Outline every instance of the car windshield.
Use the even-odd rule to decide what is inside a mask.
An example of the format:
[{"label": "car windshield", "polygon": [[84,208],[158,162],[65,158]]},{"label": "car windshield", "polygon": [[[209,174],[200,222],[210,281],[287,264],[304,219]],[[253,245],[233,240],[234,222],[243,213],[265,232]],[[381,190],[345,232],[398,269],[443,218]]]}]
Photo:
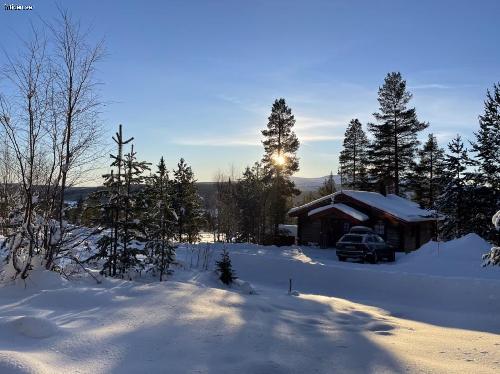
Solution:
[{"label": "car windshield", "polygon": [[346,235],[342,237],[340,241],[342,242],[346,242],[361,243],[363,238],[362,236],[358,235]]},{"label": "car windshield", "polygon": [[382,243],[383,242],[384,242],[383,238],[379,237],[381,236],[376,235],[374,237],[377,239],[375,240]]}]

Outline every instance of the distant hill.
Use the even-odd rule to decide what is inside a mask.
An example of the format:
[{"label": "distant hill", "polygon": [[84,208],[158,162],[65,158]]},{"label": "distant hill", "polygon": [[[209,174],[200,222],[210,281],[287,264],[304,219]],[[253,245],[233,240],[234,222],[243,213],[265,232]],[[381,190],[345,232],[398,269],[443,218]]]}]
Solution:
[{"label": "distant hill", "polygon": [[[315,191],[322,185],[325,179],[329,178],[329,176],[324,176],[322,177],[307,178],[303,177],[291,177],[292,180],[295,184],[297,188],[303,192]],[[340,185],[340,179],[341,179],[339,175],[334,175],[334,179],[337,186]]]},{"label": "distant hill", "polygon": [[[315,191],[321,186],[324,180],[328,178],[328,176],[309,178],[301,177],[293,177],[291,178],[298,189],[304,193]],[[216,182],[196,182],[198,190],[206,205],[213,206],[215,201],[216,187]],[[99,187],[72,187],[67,190],[65,196],[65,200],[70,201],[77,201],[81,199],[83,200],[90,194],[104,187]],[[334,175],[335,184],[340,185],[340,176]]]}]

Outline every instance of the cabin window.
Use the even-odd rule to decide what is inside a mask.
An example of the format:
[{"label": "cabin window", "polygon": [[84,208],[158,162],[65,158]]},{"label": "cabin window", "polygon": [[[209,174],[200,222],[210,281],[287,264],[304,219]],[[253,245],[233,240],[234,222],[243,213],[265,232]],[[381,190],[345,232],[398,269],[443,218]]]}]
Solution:
[{"label": "cabin window", "polygon": [[384,235],[385,231],[385,225],[383,221],[378,221],[374,226],[374,230],[376,234],[380,235]]},{"label": "cabin window", "polygon": [[343,225],[343,233],[345,233],[349,232],[350,226],[349,222],[344,222]]}]

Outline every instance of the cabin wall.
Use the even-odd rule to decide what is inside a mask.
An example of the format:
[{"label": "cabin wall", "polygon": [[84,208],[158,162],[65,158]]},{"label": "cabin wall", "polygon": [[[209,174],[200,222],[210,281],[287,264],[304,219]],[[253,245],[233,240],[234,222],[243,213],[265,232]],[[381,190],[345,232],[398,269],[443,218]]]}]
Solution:
[{"label": "cabin wall", "polygon": [[419,247],[426,243],[435,238],[435,228],[436,226],[434,222],[424,222],[420,224],[420,243]]},{"label": "cabin wall", "polygon": [[404,242],[403,249],[406,251],[410,251],[414,250],[418,248],[417,244],[417,240],[418,226],[411,224],[413,225],[408,225],[403,229],[404,237]]},{"label": "cabin wall", "polygon": [[321,220],[311,220],[306,214],[299,216],[299,244],[306,245],[310,243],[315,243],[319,244],[320,240],[321,226]]}]

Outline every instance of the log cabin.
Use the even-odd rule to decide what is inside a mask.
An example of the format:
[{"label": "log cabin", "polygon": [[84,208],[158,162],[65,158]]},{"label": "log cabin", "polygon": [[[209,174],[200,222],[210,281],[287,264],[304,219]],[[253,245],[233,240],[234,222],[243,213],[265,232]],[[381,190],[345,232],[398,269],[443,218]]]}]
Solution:
[{"label": "log cabin", "polygon": [[347,190],[342,190],[315,200],[303,205],[293,208],[288,212],[289,216],[297,218],[297,241],[299,245],[318,245],[323,248],[333,248],[340,237],[349,231],[351,227],[360,225],[370,227],[389,244],[395,247],[397,251],[413,251],[436,236],[437,221],[443,218],[433,211],[420,208],[418,204],[412,201],[393,194],[384,195],[374,192]]}]

